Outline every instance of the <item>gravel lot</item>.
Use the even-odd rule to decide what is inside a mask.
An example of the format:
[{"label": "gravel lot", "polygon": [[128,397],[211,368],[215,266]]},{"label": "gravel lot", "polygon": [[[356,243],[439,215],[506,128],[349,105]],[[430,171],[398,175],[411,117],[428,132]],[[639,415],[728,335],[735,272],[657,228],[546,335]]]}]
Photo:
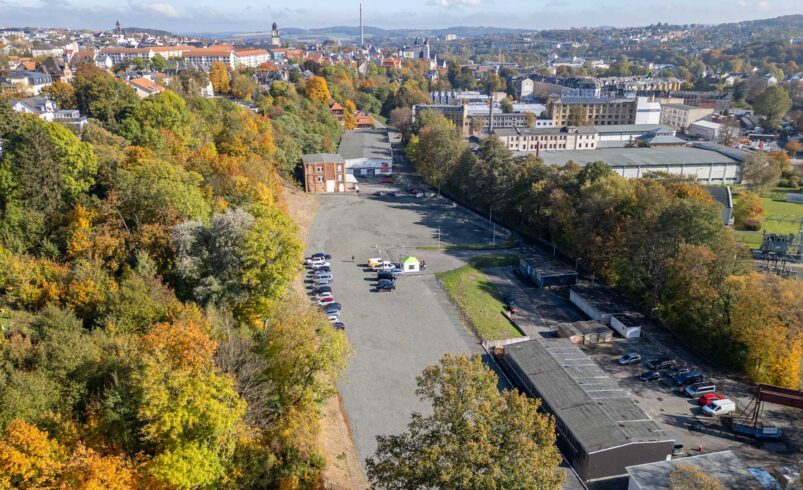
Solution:
[{"label": "gravel lot", "polygon": [[[332,254],[333,288],[336,301],[343,305],[341,319],[346,325],[346,333],[356,353],[339,385],[358,454],[363,460],[374,453],[377,435],[402,432],[406,426],[413,411],[425,412],[429,408],[415,396],[416,378],[426,366],[433,364],[445,353],[481,353],[482,349],[460,322],[456,312],[432,274],[462,266],[464,258],[474,254],[466,252],[427,250],[415,250],[415,246],[436,245],[439,225],[442,244],[485,243],[491,242],[491,232],[480,219],[460,207],[453,207],[443,200],[406,197],[376,197],[371,194],[380,187],[361,185],[362,195],[320,195],[321,208],[313,223],[308,242],[308,254],[320,251]],[[375,293],[375,274],[367,268],[367,258],[380,255],[395,260],[408,253],[426,261],[427,269],[423,273],[399,277],[396,292]]]}]

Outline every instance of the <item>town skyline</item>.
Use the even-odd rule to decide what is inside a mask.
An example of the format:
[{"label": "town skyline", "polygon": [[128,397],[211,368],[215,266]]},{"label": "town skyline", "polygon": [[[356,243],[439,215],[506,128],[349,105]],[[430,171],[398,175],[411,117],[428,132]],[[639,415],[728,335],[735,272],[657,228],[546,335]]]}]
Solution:
[{"label": "town skyline", "polygon": [[[534,2],[515,0],[503,4],[495,0],[413,0],[406,11],[402,12],[384,2],[363,2],[366,26],[387,29],[441,29],[460,26],[486,26],[502,28],[539,30],[606,26],[617,27],[640,26],[658,23],[683,24],[714,24],[746,21],[799,13],[799,9],[790,3],[774,0],[713,0],[702,5],[688,0],[679,0],[662,5],[640,5],[624,0],[610,0],[592,5],[578,0],[541,0]],[[311,0],[256,6],[237,0],[222,6],[208,2],[191,2],[187,0],[160,0],[149,2],[95,2],[91,0],[76,0],[72,2],[0,0],[4,13],[0,25],[23,27],[54,27],[55,18],[59,26],[77,29],[110,29],[118,19],[125,26],[160,29],[180,34],[193,33],[256,32],[269,31],[273,21],[285,28],[313,29],[340,26],[357,26],[359,21],[359,2],[334,1],[322,10]]]}]

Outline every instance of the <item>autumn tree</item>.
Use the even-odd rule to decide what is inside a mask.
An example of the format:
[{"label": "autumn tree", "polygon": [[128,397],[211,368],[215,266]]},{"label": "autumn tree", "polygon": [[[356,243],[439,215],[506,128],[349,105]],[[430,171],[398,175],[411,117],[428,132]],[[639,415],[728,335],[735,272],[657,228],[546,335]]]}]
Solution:
[{"label": "autumn tree", "polygon": [[21,420],[15,420],[8,425],[5,436],[0,442],[0,485],[4,488],[36,489],[52,485],[61,468],[61,455],[57,444],[49,439],[46,433],[31,425]]},{"label": "autumn tree", "polygon": [[412,112],[410,108],[406,107],[400,107],[392,110],[390,114],[390,124],[401,132],[403,141],[408,142],[412,131]]},{"label": "autumn tree", "polygon": [[252,77],[241,73],[236,75],[231,82],[231,94],[235,97],[246,100],[252,100],[252,97],[257,90],[257,86]]},{"label": "autumn tree", "polygon": [[418,379],[417,393],[425,402],[432,402],[432,415],[413,414],[406,432],[398,435],[379,436],[376,454],[366,461],[369,480],[376,486],[393,489],[427,488],[460,489],[523,489],[528,488],[559,489],[564,478],[558,467],[561,458],[555,446],[554,419],[537,411],[541,402],[514,391],[498,392],[496,375],[482,363],[481,357],[453,356],[447,353],[438,364],[427,368]]},{"label": "autumn tree", "polygon": [[225,63],[216,61],[211,64],[209,78],[212,84],[215,93],[226,94],[230,92],[230,79],[229,68]]},{"label": "autumn tree", "polygon": [[59,109],[76,109],[76,103],[75,90],[71,84],[64,82],[58,81],[42,89],[42,94],[52,99],[56,104]]},{"label": "autumn tree", "polygon": [[734,224],[738,229],[757,230],[761,228],[761,219],[764,213],[764,206],[761,197],[757,194],[750,192],[741,192],[735,200],[733,212]]},{"label": "autumn tree", "polygon": [[323,77],[315,76],[311,76],[306,82],[304,90],[307,97],[314,102],[318,104],[322,104],[326,103],[332,98],[326,81]]}]

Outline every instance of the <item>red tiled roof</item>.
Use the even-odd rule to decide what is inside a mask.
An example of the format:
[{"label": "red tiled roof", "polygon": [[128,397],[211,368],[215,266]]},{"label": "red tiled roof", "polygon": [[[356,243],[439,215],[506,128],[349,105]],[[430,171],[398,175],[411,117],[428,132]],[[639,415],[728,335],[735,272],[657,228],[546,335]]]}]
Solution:
[{"label": "red tiled roof", "polygon": [[139,78],[135,79],[129,80],[128,84],[150,93],[157,93],[166,89],[157,83],[145,78]]}]

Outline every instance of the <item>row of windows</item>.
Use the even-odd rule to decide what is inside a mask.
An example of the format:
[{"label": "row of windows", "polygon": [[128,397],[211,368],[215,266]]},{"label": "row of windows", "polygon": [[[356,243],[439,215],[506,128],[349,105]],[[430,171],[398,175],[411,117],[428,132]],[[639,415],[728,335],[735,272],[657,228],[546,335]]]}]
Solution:
[{"label": "row of windows", "polygon": [[[315,173],[323,173],[324,171],[324,166],[322,165],[316,165],[315,168]],[[338,173],[342,173],[343,171],[343,165],[338,163],[336,171]]]}]

